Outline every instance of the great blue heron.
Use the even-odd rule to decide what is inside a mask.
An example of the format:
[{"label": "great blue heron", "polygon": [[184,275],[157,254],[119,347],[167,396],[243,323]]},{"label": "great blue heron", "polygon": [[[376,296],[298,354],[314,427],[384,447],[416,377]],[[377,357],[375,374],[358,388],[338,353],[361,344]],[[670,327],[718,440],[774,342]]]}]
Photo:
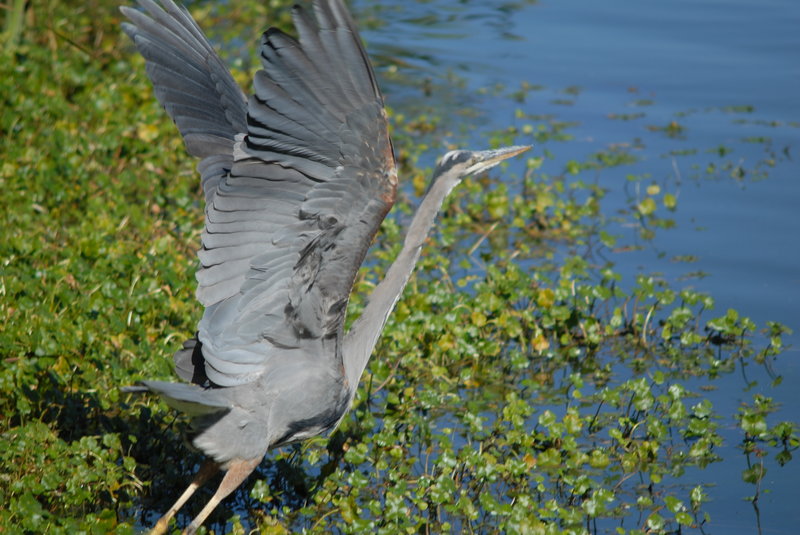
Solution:
[{"label": "great blue heron", "polygon": [[145,381],[142,388],[159,393],[170,406],[189,414],[195,446],[209,457],[185,492],[158,522],[152,533],[164,533],[170,520],[198,487],[220,469],[227,471],[217,491],[184,532],[193,533],[219,503],[254,470],[269,449],[305,439],[335,429],[351,405],[360,378],[387,319],[412,272],[426,238],[445,197],[466,175],[482,172],[528,148],[519,146],[494,150],[449,152],[439,161],[430,188],[408,228],[402,250],[349,332],[344,332],[346,306],[356,273],[380,224],[396,199],[397,173],[382,99],[370,62],[342,0],[314,1],[315,22],[300,6],[292,10],[299,40],[273,28],[263,34],[260,51],[262,69],[254,77],[254,94],[247,99],[189,13],[169,0],[139,0],[140,9],[120,8],[129,21],[122,26],[144,58],[157,97],[176,124],[191,155],[198,157],[207,208],[199,260],[197,298],[206,307],[196,335],[174,357],[177,374],[189,383]]}]

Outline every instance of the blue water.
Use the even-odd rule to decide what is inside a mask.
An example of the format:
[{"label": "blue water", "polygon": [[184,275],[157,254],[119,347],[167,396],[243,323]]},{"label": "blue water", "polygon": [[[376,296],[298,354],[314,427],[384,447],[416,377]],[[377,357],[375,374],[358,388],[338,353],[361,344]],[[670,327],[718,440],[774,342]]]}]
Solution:
[{"label": "blue water", "polygon": [[[384,26],[363,32],[372,55],[404,56],[406,75],[431,78],[433,88],[428,96],[412,87],[384,82],[388,104],[399,110],[424,100],[453,107],[454,124],[470,120],[456,117],[457,106],[469,104],[485,112],[468,136],[474,149],[486,145],[482,132],[528,122],[514,118],[517,107],[528,114],[553,114],[561,120],[577,121],[572,142],[533,148],[552,152],[541,171],[553,175],[561,173],[567,160],[580,159],[614,144],[638,141],[638,163],[622,169],[607,169],[587,177],[609,190],[603,208],[609,218],[628,205],[632,187],[624,178],[628,173],[645,175],[679,197],[674,229],[658,230],[653,242],[638,242],[633,229],[608,225],[626,243],[639,243],[641,250],[615,254],[610,258],[631,285],[636,273],[658,273],[674,285],[690,286],[714,296],[718,315],[733,307],[760,325],[775,320],[795,330],[785,341],[793,345],[774,364],[774,371],[783,377],[783,385],[772,389],[765,372],[748,370],[760,382],[756,390],[785,404],[775,419],[796,419],[800,403],[800,315],[800,97],[800,3],[795,0],[685,0],[641,1],[543,0],[539,2],[475,2],[452,0],[405,2],[394,0],[375,6],[356,1],[356,13],[377,9]],[[742,458],[731,443],[721,453],[727,460],[695,474],[699,482],[712,483],[709,533],[756,534],[754,509],[742,499],[754,490],[741,482]],[[797,459],[783,468],[770,461],[764,487],[770,490],[759,498],[762,533],[798,534],[800,515],[795,483],[800,479],[800,463]],[[520,103],[488,93],[476,98],[475,91],[499,85],[514,90],[523,82],[545,86]],[[753,394],[737,388],[722,388],[713,402],[729,415]],[[703,170],[710,165],[741,165],[748,173],[736,180],[724,172],[708,176]],[[678,122],[685,129],[677,139],[647,128]],[[643,118],[623,121],[609,119],[608,114],[645,113]],[[448,72],[465,81],[465,88],[448,87]],[[700,149],[695,155],[669,157],[670,150]],[[680,254],[697,257],[692,263],[674,261]],[[747,142],[752,137],[769,138],[769,142]],[[721,158],[715,151],[722,146],[728,154]],[[576,86],[577,96],[562,91]]]}]

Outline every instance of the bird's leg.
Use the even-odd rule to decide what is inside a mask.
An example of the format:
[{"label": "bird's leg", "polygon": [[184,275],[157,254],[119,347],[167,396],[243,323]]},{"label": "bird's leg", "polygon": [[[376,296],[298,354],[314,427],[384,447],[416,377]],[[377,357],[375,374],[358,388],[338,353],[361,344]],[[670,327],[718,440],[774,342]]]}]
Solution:
[{"label": "bird's leg", "polygon": [[181,534],[184,535],[193,535],[200,526],[220,502],[238,487],[252,472],[257,467],[261,460],[261,457],[248,460],[234,460],[229,463],[229,467],[220,485],[215,493],[198,515],[192,521]]},{"label": "bird's leg", "polygon": [[199,488],[211,477],[218,472],[220,468],[219,464],[211,460],[207,460],[201,467],[188,487],[173,505],[157,522],[148,535],[162,535],[167,532],[169,523],[171,519],[193,494]]}]

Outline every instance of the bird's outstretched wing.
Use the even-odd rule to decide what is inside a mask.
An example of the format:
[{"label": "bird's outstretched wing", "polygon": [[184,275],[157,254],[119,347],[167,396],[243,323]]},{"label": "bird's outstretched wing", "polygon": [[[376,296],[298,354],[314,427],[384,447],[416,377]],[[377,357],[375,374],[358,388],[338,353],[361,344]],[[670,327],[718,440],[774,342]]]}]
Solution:
[{"label": "bird's outstretched wing", "polygon": [[[246,124],[242,129],[235,107],[228,107],[232,87],[226,82],[208,89],[206,108],[199,103],[203,93],[184,90],[205,81],[224,78],[217,72],[218,58],[189,16],[165,0],[166,14],[156,13],[151,0],[141,0],[152,20],[125,12],[135,25],[134,40],[142,51],[143,34],[161,37],[147,40],[163,51],[144,53],[158,95],[186,139],[189,150],[224,171],[216,180],[205,180],[207,207],[198,275],[198,299],[207,307],[197,333],[202,346],[202,360],[192,347],[186,353],[216,386],[230,386],[250,382],[285,359],[315,356],[341,359],[340,346],[345,310],[354,278],[373,236],[395,199],[396,173],[383,103],[373,72],[352,20],[340,0],[314,2],[315,22],[298,6],[293,11],[298,40],[272,28],[263,35],[260,53],[263,68],[254,79],[255,93],[246,104]],[[200,119],[207,119],[198,129],[225,139],[214,154],[191,149],[190,135],[202,135],[192,129]],[[177,66],[196,54],[207,54],[200,76]],[[223,149],[233,131],[236,139],[230,154]],[[197,380],[198,373],[178,369],[184,378]],[[182,38],[191,25],[194,41]]]}]

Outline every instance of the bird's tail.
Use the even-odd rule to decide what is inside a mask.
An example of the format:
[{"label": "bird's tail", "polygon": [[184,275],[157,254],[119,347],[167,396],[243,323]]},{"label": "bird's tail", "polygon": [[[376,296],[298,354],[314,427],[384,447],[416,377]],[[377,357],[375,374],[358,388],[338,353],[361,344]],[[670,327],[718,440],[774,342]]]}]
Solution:
[{"label": "bird's tail", "polygon": [[142,381],[140,385],[122,387],[120,391],[128,393],[139,393],[150,391],[159,394],[170,407],[185,413],[192,418],[196,418],[213,414],[220,416],[233,408],[229,400],[225,399],[217,389],[208,389],[192,384],[167,382],[163,381]]}]

